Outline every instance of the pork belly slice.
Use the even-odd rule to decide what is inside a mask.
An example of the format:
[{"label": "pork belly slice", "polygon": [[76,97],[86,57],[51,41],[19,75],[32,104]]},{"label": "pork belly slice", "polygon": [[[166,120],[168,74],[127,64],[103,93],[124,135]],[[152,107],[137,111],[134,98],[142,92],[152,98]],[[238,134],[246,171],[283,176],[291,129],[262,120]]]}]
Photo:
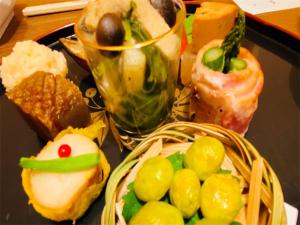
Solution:
[{"label": "pork belly slice", "polygon": [[205,51],[212,47],[221,46],[222,40],[214,40],[203,47],[199,52],[192,71],[192,82],[196,92],[196,96],[192,99],[191,110],[194,114],[194,120],[198,122],[208,122],[218,124],[242,134],[246,132],[253,116],[253,115],[257,108],[258,98],[262,90],[264,81],[263,73],[259,64],[255,57],[245,48],[241,48],[240,51],[239,57],[247,62],[247,68],[240,71],[231,71],[227,74],[209,69],[209,68],[202,64],[202,58]]},{"label": "pork belly slice", "polygon": [[42,72],[37,72],[24,80],[7,93],[7,97],[13,102],[32,128],[43,138],[47,140],[52,139],[62,130],[69,126],[76,127],[84,127],[88,125],[91,119],[87,104],[86,104],[78,87],[69,80],[60,76],[56,76],[50,73]]}]

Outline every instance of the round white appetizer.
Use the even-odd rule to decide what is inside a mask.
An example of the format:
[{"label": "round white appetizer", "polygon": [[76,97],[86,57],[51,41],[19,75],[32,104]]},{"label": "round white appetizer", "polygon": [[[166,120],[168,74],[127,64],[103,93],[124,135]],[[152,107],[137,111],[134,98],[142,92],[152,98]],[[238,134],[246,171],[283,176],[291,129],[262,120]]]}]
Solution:
[{"label": "round white appetizer", "polygon": [[110,171],[110,167],[103,153],[98,147],[96,143],[92,141],[94,139],[101,128],[101,123],[98,122],[84,129],[77,129],[69,128],[63,131],[56,137],[54,141],[47,144],[36,157],[26,158],[21,158],[20,164],[23,168],[22,175],[22,183],[25,191],[29,198],[29,203],[32,204],[35,210],[45,217],[55,221],[73,220],[74,221],[83,215],[92,202],[98,197],[105,183]]}]

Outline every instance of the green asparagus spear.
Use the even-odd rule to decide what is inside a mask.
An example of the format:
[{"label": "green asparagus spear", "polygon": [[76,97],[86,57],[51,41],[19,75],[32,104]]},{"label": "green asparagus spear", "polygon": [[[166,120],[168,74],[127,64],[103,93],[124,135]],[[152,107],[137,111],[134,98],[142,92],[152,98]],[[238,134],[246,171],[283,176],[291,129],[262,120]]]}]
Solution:
[{"label": "green asparagus spear", "polygon": [[230,69],[230,59],[238,56],[240,47],[240,44],[245,34],[245,16],[243,11],[239,10],[235,25],[225,38],[221,46],[221,47],[224,51],[225,59],[225,64],[223,70],[224,73],[227,73]]}]

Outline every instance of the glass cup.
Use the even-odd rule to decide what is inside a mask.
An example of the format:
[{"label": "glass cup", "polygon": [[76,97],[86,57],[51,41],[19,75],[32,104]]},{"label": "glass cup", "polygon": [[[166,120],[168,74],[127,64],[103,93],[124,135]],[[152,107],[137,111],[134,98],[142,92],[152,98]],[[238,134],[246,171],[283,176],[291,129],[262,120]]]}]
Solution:
[{"label": "glass cup", "polygon": [[141,30],[131,34],[138,34],[134,42],[128,42],[124,45],[120,46],[102,46],[97,43],[95,37],[95,32],[89,30],[85,23],[86,17],[85,12],[79,21],[75,26],[75,31],[78,38],[82,43],[97,87],[104,101],[105,107],[110,114],[116,126],[121,133],[125,133],[131,136],[139,137],[145,135],[154,130],[165,122],[171,114],[177,82],[180,57],[181,41],[184,20],[186,15],[184,3],[181,0],[175,5],[180,9],[177,16],[175,25],[167,32],[155,38],[144,40],[144,32]]}]

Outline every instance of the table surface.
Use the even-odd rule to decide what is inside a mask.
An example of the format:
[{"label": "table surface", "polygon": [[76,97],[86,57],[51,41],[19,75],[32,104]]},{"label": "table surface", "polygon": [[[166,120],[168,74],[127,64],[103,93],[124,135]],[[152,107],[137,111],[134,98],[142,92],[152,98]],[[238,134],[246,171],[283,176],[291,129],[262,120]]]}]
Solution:
[{"label": "table surface", "polygon": [[[15,44],[18,41],[30,39],[34,39],[39,36],[43,35],[48,32],[64,25],[75,22],[81,14],[81,10],[60,13],[44,15],[40,16],[28,17],[24,17],[22,14],[22,9],[28,6],[50,3],[61,2],[63,1],[59,0],[17,0],[15,8],[15,16],[0,41],[0,57],[8,55]],[[285,10],[262,14],[258,15],[258,17],[268,22],[286,30],[296,36],[300,37],[300,8],[294,8],[296,9]],[[229,0],[221,0],[224,1],[231,1]]]}]

